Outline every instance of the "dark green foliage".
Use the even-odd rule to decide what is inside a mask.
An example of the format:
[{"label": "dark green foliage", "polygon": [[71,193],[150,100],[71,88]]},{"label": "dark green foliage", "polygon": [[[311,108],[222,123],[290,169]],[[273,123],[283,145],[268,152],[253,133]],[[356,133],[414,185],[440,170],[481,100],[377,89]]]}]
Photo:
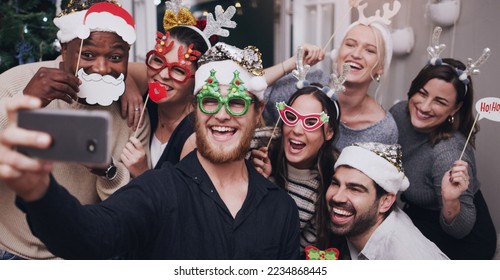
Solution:
[{"label": "dark green foliage", "polygon": [[[54,47],[57,30],[52,21],[56,12],[55,0],[0,0],[0,73],[19,64],[20,62],[24,63],[43,60],[50,60],[55,58],[59,53]],[[62,0],[63,7],[67,1]],[[46,21],[42,20],[46,17]]]}]

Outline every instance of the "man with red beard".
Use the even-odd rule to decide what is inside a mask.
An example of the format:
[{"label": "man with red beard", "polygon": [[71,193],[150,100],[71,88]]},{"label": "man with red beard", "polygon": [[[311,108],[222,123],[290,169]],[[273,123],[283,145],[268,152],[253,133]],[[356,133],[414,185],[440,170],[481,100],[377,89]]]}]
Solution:
[{"label": "man with red beard", "polygon": [[[3,105],[22,96],[34,97],[41,101],[41,106],[51,109],[66,109],[90,111],[100,110],[110,112],[112,123],[110,134],[113,146],[107,168],[90,170],[87,166],[72,162],[55,162],[51,173],[56,180],[67,187],[68,191],[83,204],[91,204],[100,202],[131,180],[131,176],[127,168],[120,159],[121,152],[134,132],[120,115],[120,105],[116,101],[124,89],[124,78],[127,74],[127,68],[130,45],[134,43],[136,37],[134,23],[130,14],[113,1],[72,1],[54,21],[59,30],[57,34],[62,46],[61,59],[18,66],[3,73],[0,77],[0,129],[4,129],[7,124],[9,116]],[[15,206],[15,193],[8,189],[2,181],[0,183],[0,255],[7,259],[17,258],[34,259],[52,259],[56,257],[31,232],[26,222],[24,213]],[[138,131],[138,137],[143,144],[147,146],[149,142],[149,126],[147,122]],[[74,131],[82,129],[75,125]],[[79,78],[75,77],[78,68]],[[67,153],[74,152],[68,149]]]},{"label": "man with red beard", "polygon": [[397,145],[388,145],[370,142],[371,143],[356,143],[343,149],[334,167],[335,171],[331,184],[327,190],[326,197],[331,219],[331,231],[336,235],[346,237],[351,259],[367,259],[371,260],[382,259],[387,260],[404,259],[449,259],[435,244],[428,240],[413,224],[410,219],[395,203],[397,192],[408,189],[409,183],[403,171],[401,157],[401,147]]},{"label": "man with red beard", "polygon": [[117,255],[135,259],[295,259],[299,257],[299,226],[298,211],[294,202],[286,192],[260,175],[244,157],[249,148],[250,141],[263,109],[263,93],[267,85],[262,76],[262,65],[260,52],[255,47],[249,47],[244,50],[218,43],[199,59],[201,65],[195,75],[195,88],[197,92],[196,135],[199,149],[192,152],[176,165],[165,164],[161,169],[150,170],[139,176],[99,204],[83,206],[62,187],[49,173],[51,169],[50,163],[27,157],[15,151],[14,146],[24,145],[42,148],[49,146],[49,138],[46,134],[19,129],[15,123],[15,112],[22,108],[35,108],[41,105],[40,100],[25,96],[21,99],[12,100],[8,105],[9,122],[7,129],[0,134],[0,153],[6,156],[0,159],[0,177],[18,196],[17,205],[25,211],[32,231],[54,254],[65,258],[90,259],[110,258]]}]

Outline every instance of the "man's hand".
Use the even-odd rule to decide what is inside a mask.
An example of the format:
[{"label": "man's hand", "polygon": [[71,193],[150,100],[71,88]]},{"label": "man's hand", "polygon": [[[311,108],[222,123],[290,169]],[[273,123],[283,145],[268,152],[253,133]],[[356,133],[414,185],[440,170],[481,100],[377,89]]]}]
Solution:
[{"label": "man's hand", "polygon": [[23,91],[24,95],[28,95],[36,97],[42,100],[41,106],[44,107],[48,105],[53,99],[60,99],[70,104],[75,100],[77,100],[77,93],[79,90],[80,80],[72,74],[64,71],[60,69],[41,67],[29,82]]},{"label": "man's hand", "polygon": [[51,143],[50,134],[22,129],[17,126],[17,111],[21,109],[33,109],[40,108],[42,104],[40,99],[29,96],[19,96],[10,100],[5,103],[8,120],[6,129],[0,132],[0,179],[19,196],[26,201],[33,201],[42,197],[46,192],[49,185],[49,174],[52,169],[52,163],[47,161],[31,158],[17,152],[15,146],[26,146],[43,149],[49,147]]}]

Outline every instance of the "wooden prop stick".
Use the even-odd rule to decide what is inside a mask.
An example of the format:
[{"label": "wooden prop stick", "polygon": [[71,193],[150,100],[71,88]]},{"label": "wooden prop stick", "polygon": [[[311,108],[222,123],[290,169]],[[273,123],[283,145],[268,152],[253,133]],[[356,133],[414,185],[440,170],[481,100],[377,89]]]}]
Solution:
[{"label": "wooden prop stick", "polygon": [[[326,49],[331,42],[335,36],[337,31],[337,28],[335,28],[333,33],[329,39],[326,43],[323,48],[323,52],[326,52]],[[342,18],[342,22],[344,22],[348,15],[349,15],[352,8],[352,6],[351,5],[347,13],[345,14],[343,20]]]},{"label": "wooden prop stick", "polygon": [[136,126],[136,130],[134,134],[134,138],[137,138],[138,129],[141,124],[142,119],[146,108],[147,103],[149,99],[149,93],[146,98],[145,103],[144,102],[143,108],[141,112],[137,127]]},{"label": "wooden prop stick", "polygon": [[[79,75],[78,74],[79,67],[80,63],[80,61],[83,45],[83,39],[81,39],[81,41],[79,51],[77,62],[76,68],[75,71],[75,76]],[[76,102],[74,103],[78,103],[79,98],[77,93]]]},{"label": "wooden prop stick", "polygon": [[77,76],[79,68],[81,55],[83,46],[83,41],[85,40],[81,39],[81,42],[79,50],[78,58],[76,67],[75,72],[75,76]]},{"label": "wooden prop stick", "polygon": [[275,132],[280,121],[280,120],[279,116],[278,119],[270,136],[270,138],[266,147],[268,150],[269,148],[269,147],[273,138],[273,136]]},{"label": "wooden prop stick", "polygon": [[480,114],[479,113],[477,114],[472,127],[468,136],[465,144],[460,156],[459,160],[463,159],[462,158],[468,143],[474,128],[476,123],[478,119]]}]

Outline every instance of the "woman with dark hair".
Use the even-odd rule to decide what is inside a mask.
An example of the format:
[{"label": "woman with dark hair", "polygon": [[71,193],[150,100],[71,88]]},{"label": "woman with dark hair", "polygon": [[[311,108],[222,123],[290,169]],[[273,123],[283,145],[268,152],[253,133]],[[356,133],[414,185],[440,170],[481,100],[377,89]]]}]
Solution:
[{"label": "woman with dark hair", "polygon": [[[159,169],[164,162],[175,164],[179,161],[182,150],[187,139],[194,131],[194,122],[192,118],[193,105],[194,75],[197,68],[197,58],[209,49],[202,36],[191,28],[184,26],[178,26],[171,29],[164,34],[158,33],[156,48],[148,52],[146,59],[147,70],[140,67],[147,76],[141,79],[147,79],[149,86],[149,98],[153,99],[154,95],[159,97],[155,100],[149,100],[146,105],[151,124],[151,142],[150,146],[151,162],[147,162],[146,150],[132,137],[123,152],[122,160],[129,168],[132,174],[136,177],[141,174],[152,166]],[[140,72],[136,69],[135,73]]]},{"label": "woman with dark hair", "polygon": [[339,105],[323,92],[323,86],[314,83],[296,91],[290,98],[287,103],[281,102],[276,105],[282,120],[279,127],[281,135],[269,152],[271,157],[267,158],[267,147],[252,151],[253,162],[257,170],[280,186],[287,190],[298,206],[301,231],[301,251],[304,255],[304,248],[309,245],[317,246],[319,223],[329,220],[323,215],[327,214],[324,196],[333,175],[333,166],[338,154],[335,145],[340,116]]},{"label": "woman with dark hair", "polygon": [[[203,31],[197,26],[197,22],[188,9],[180,3],[169,2],[168,8],[165,12],[164,21],[165,34],[158,32],[154,49],[147,53],[145,64],[132,63],[129,67],[132,76],[141,87],[141,92],[148,92],[147,109],[151,124],[151,142],[150,147],[144,147],[132,136],[120,157],[127,166],[135,178],[151,167],[159,169],[165,161],[174,164],[179,162],[183,155],[192,150],[193,143],[187,140],[194,132],[193,108],[194,100],[195,72],[197,68],[198,58],[210,48],[213,42],[210,41],[211,35],[221,35],[218,33],[228,30],[208,28],[208,32]],[[179,21],[171,22],[172,17],[179,17]],[[151,161],[145,156],[150,153]],[[230,9],[235,10],[232,6],[228,8],[228,14]],[[136,114],[141,113],[136,108]]]},{"label": "woman with dark hair", "polygon": [[[406,204],[404,209],[423,234],[432,241],[451,259],[491,259],[495,252],[496,244],[496,232],[486,204],[480,190],[473,148],[479,127],[474,125],[473,108],[473,84],[464,64],[457,60],[448,58],[439,63],[426,65],[418,74],[412,82],[408,94],[408,99],[393,106],[390,111],[396,120],[399,132],[399,141],[403,150],[403,165],[411,186],[403,193],[401,198]],[[462,165],[467,168],[460,177],[456,177],[448,171],[454,165]],[[457,180],[464,180],[467,184],[456,184]],[[462,149],[467,145],[462,157]],[[467,142],[469,131],[471,135]],[[453,183],[448,185],[447,180]]]}]

